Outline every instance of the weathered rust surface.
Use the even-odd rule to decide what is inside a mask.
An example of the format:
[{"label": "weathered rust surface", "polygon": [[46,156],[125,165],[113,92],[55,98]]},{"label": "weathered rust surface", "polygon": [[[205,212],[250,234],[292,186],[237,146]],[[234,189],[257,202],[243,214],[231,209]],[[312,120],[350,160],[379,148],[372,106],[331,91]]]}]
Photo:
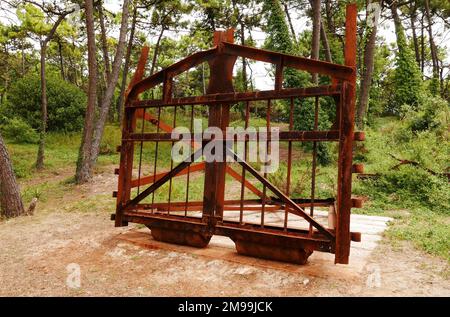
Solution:
[{"label": "weathered rust surface", "polygon": [[[119,176],[116,213],[113,217],[116,226],[124,226],[129,222],[140,223],[150,227],[154,240],[203,248],[207,245],[213,235],[228,236],[235,242],[238,253],[267,259],[304,264],[313,251],[335,253],[335,263],[348,264],[350,252],[350,241],[361,241],[361,234],[350,231],[350,209],[361,207],[363,201],[351,195],[352,175],[364,173],[362,164],[353,164],[352,150],[354,142],[365,140],[364,132],[354,132],[354,119],[356,76],[356,28],[357,6],[352,4],[347,6],[345,57],[345,65],[341,65],[268,51],[234,44],[234,30],[214,32],[213,49],[194,54],[142,80],[149,49],[144,48],[134,77],[127,91],[122,135],[120,167],[116,172]],[[289,131],[280,131],[279,140],[288,144],[287,157],[279,158],[287,163],[287,178],[271,183],[267,174],[262,174],[250,165],[246,154],[241,158],[229,148],[224,151],[240,165],[241,172],[228,162],[195,162],[204,147],[212,142],[225,142],[227,138],[211,138],[192,133],[183,141],[193,149],[192,160],[175,164],[172,160],[168,171],[158,169],[158,144],[164,142],[174,143],[180,140],[172,137],[172,132],[177,126],[177,110],[185,116],[190,112],[191,132],[195,115],[208,113],[208,126],[225,131],[230,124],[230,107],[238,103],[245,106],[245,129],[249,126],[252,102],[266,107],[259,113],[264,113],[267,128],[271,127],[273,102],[280,99],[289,102]],[[275,71],[274,90],[234,92],[233,69],[238,58],[245,58],[273,64]],[[317,146],[321,142],[336,142],[339,150],[336,185],[337,197],[317,197]],[[292,197],[295,162],[293,144],[300,142],[313,142],[310,197]],[[207,62],[210,72],[207,92],[203,96],[175,97],[176,75]],[[331,86],[283,88],[283,74],[286,67],[330,77]],[[314,98],[314,129],[310,131],[295,131],[294,113],[306,98]],[[336,122],[326,130],[319,130],[320,98],[331,97],[336,107]],[[196,201],[189,198],[189,181],[192,173],[204,173],[203,200]],[[182,201],[172,201],[172,181],[186,178],[186,198]],[[227,199],[227,175],[238,181],[240,188],[240,199]],[[151,162],[153,173],[142,172],[147,159],[143,154],[144,144],[155,145],[155,156]],[[139,100],[141,93],[154,89],[160,84],[158,99]],[[155,193],[168,183],[168,201],[155,201]],[[326,207],[332,210],[325,221],[319,219],[314,210],[320,207]],[[261,141],[265,135],[260,132],[242,139],[232,139],[247,147],[252,136]],[[273,214],[284,214],[281,227],[272,226]],[[309,226],[303,229],[292,229],[291,222],[301,219]],[[258,224],[245,223],[248,213],[258,213]],[[161,120],[161,114],[165,110],[173,114],[170,124]],[[258,199],[245,199],[249,191]],[[157,128],[149,131],[144,128],[146,124]],[[140,147],[139,160],[134,153]]]}]

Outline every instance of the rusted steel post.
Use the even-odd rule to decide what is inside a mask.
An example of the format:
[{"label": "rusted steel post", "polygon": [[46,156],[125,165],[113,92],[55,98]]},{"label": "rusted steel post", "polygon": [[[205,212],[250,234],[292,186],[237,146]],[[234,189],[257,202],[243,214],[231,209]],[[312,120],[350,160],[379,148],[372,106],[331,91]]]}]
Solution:
[{"label": "rusted steel post", "polygon": [[[130,199],[132,184],[131,186],[132,178],[132,173],[134,150],[134,142],[128,142],[122,141],[122,144],[120,148],[120,163],[118,185],[118,193],[116,209],[115,226],[120,227],[128,224],[123,221],[123,207]],[[124,108],[125,112],[123,120],[122,133],[122,140],[128,139],[128,136],[134,132],[136,124],[136,110],[128,107],[137,97],[129,97],[130,89],[143,78],[145,70],[145,65],[147,61],[149,52],[149,47],[144,46],[142,49],[140,58],[134,75],[130,83],[126,93],[126,103]]]},{"label": "rusted steel post", "polygon": [[[219,53],[212,59],[208,61],[210,69],[210,78],[207,93],[209,94],[234,92],[233,81],[233,70],[237,57],[228,55],[222,54],[223,42],[234,43],[234,30],[230,29],[226,31],[216,31],[214,34],[214,45],[218,47]],[[226,162],[213,162],[206,163],[205,170],[203,219],[213,225],[222,219],[224,206],[225,186]],[[229,120],[230,104],[226,103],[219,106],[209,106],[209,114],[208,127],[218,127],[225,131],[229,124]]]},{"label": "rusted steel post", "polygon": [[356,77],[357,27],[357,8],[356,4],[351,4],[347,6],[346,15],[346,32],[345,55],[345,65],[353,68],[353,73],[350,80],[344,82],[343,88],[343,92],[340,104],[341,109],[340,114],[340,133],[338,177],[337,218],[336,237],[335,263],[348,264],[349,262],[351,235],[350,230],[350,217],[352,205],[351,195],[352,185],[352,161],[353,157],[352,153],[354,133],[354,115],[355,111]]}]

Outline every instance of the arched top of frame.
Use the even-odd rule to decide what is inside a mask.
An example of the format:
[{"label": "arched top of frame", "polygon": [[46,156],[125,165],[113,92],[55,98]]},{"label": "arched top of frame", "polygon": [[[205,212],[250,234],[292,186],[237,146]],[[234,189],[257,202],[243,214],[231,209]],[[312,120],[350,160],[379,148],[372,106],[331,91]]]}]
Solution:
[{"label": "arched top of frame", "polygon": [[[136,99],[140,94],[204,62],[207,62],[217,57],[223,57],[227,56],[238,57],[242,57],[253,60],[272,64],[282,68],[287,67],[303,71],[325,75],[340,81],[351,81],[356,69],[353,67],[337,64],[286,54],[234,44],[230,40],[226,41],[226,36],[215,36],[215,41],[219,42],[211,49],[195,53],[180,61],[136,83],[130,87],[128,98],[132,100]],[[230,31],[224,32],[215,32],[219,34],[224,33],[229,33]]]}]

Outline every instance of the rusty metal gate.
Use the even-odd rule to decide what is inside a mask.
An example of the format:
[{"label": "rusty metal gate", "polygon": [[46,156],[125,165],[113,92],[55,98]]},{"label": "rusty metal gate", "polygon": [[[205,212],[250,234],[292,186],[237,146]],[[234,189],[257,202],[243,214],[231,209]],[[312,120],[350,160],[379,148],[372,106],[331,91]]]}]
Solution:
[{"label": "rusty metal gate", "polygon": [[[212,49],[194,54],[149,77],[142,80],[149,49],[144,48],[135,74],[127,93],[120,150],[119,186],[114,195],[117,199],[117,209],[113,217],[116,226],[124,226],[131,222],[147,225],[156,240],[199,247],[206,247],[213,235],[227,236],[233,240],[239,253],[252,256],[304,264],[314,250],[335,253],[335,263],[348,264],[351,241],[360,241],[360,233],[350,233],[350,215],[352,207],[360,207],[361,201],[351,197],[352,173],[362,173],[362,166],[352,164],[352,142],[364,140],[364,133],[354,131],[354,117],[356,78],[356,5],[348,5],[347,10],[345,54],[345,66],[233,44],[233,30],[214,33],[214,45]],[[286,180],[282,186],[273,184],[266,173],[260,173],[247,160],[248,139],[241,140],[245,145],[245,154],[242,158],[230,148],[224,147],[225,154],[232,158],[232,162],[200,161],[202,150],[212,142],[226,142],[226,138],[214,139],[206,135],[189,134],[189,148],[194,149],[189,158],[177,164],[170,158],[172,145],[179,140],[171,134],[181,121],[192,129],[195,117],[207,117],[207,127],[219,127],[223,132],[230,124],[230,107],[237,104],[243,105],[242,122],[247,128],[252,117],[253,104],[263,105],[266,127],[271,128],[272,104],[281,99],[290,106],[288,125],[279,135],[279,141],[287,144]],[[238,57],[273,64],[275,68],[275,88],[269,91],[235,92],[233,85],[233,68]],[[337,191],[336,198],[321,198],[316,196],[317,158],[317,147],[320,142],[336,142],[338,149],[337,175],[335,180]],[[293,197],[291,179],[294,169],[293,147],[300,142],[309,142],[313,144],[311,168],[311,190],[308,198]],[[208,63],[210,76],[206,95],[191,97],[176,97],[176,77],[203,63]],[[289,68],[330,77],[331,85],[312,87],[283,88],[283,73]],[[307,97],[314,100],[314,129],[310,131],[294,131],[294,112]],[[327,97],[335,102],[336,122],[326,130],[319,130],[319,99]],[[318,207],[329,208],[327,217],[317,213]],[[159,87],[161,98],[155,97],[155,87]],[[227,194],[234,194],[234,199],[227,198]],[[204,176],[199,182],[200,172]],[[147,98],[140,101],[140,95]]]}]

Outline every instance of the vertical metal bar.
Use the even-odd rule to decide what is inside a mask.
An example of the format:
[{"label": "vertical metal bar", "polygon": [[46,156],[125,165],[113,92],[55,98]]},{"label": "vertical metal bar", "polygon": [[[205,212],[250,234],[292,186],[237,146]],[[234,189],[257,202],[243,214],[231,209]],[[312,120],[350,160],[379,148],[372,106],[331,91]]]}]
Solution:
[{"label": "vertical metal bar", "polygon": [[352,154],[354,131],[354,119],[356,92],[356,65],[357,43],[357,8],[356,4],[347,5],[346,30],[345,59],[345,64],[353,68],[353,73],[349,82],[344,82],[342,95],[340,105],[341,109],[340,116],[340,125],[339,129],[340,133],[338,173],[338,184],[337,211],[338,213],[336,231],[336,246],[335,263],[348,264],[350,252],[350,217],[352,205],[351,199],[352,183],[352,162],[353,158]]},{"label": "vertical metal bar", "polygon": [[[246,175],[246,171],[244,167],[242,169],[241,196],[240,199],[240,214],[239,221],[241,225],[243,222],[243,217],[245,189]],[[247,131],[248,125],[249,127],[250,107],[250,101],[246,101],[245,118],[245,128]],[[247,161],[248,153],[248,142],[247,137],[244,143],[244,160]]]},{"label": "vertical metal bar", "polygon": [[[168,213],[170,216],[171,200],[172,188],[173,178],[171,177],[169,181],[169,185],[168,202]],[[175,106],[174,109],[173,127],[175,130],[176,126],[176,120],[177,106]],[[173,159],[171,155],[171,160],[170,171],[172,171],[173,167]],[[175,142],[171,142],[172,148]]]},{"label": "vertical metal bar", "polygon": [[[140,145],[139,163],[138,172],[138,182],[137,195],[141,194],[140,193],[140,185],[142,166],[143,147],[143,140],[141,140]],[[146,110],[148,109],[143,109],[142,124],[141,130],[141,134],[143,137],[145,130],[145,118]]]},{"label": "vertical metal bar", "polygon": [[[286,195],[289,196],[290,194],[291,179],[292,163],[292,141],[289,141],[288,146],[288,160],[287,165],[288,163],[287,172],[286,191]],[[293,131],[294,117],[293,119],[294,109],[294,99],[292,96],[290,99],[290,105],[289,126],[289,131]],[[284,230],[287,231],[288,219],[288,208],[286,205],[285,209]]]},{"label": "vertical metal bar", "polygon": [[[314,215],[315,193],[316,185],[316,181],[317,159],[317,141],[314,141],[313,144],[312,170],[311,187],[311,197],[310,216],[313,217]],[[318,130],[319,108],[319,98],[317,95],[315,98],[314,127],[314,131]],[[312,235],[313,233],[313,227],[310,223],[309,230],[309,234]]]},{"label": "vertical metal bar", "polygon": [[[191,165],[188,166],[187,178],[186,191],[185,210],[185,217],[187,217],[188,206],[189,196],[190,175],[190,167]],[[193,133],[194,113],[194,105],[192,105],[191,108],[191,115],[190,126],[191,136]],[[193,147],[193,143],[191,139],[190,144],[190,148],[192,152]]]},{"label": "vertical metal bar", "polygon": [[[155,157],[154,161],[153,178],[153,184],[156,180],[157,164],[158,157],[159,143],[157,140],[155,143]],[[157,133],[161,132],[160,131],[161,112],[161,107],[158,107],[158,111],[157,127]],[[152,196],[152,205],[154,204],[155,194],[153,191]],[[152,214],[154,210],[154,208],[153,207],[152,210]]]},{"label": "vertical metal bar", "polygon": [[[266,144],[266,148],[265,159],[266,163],[264,164],[267,164],[268,154],[269,149],[270,129],[271,123],[270,125],[271,111],[271,99],[269,99],[268,102],[266,112],[266,126],[267,132],[266,139],[267,137]],[[265,213],[266,203],[266,199],[267,187],[264,183],[263,190],[262,208],[261,211],[261,227],[264,227]],[[267,178],[267,174],[266,169],[264,173],[264,178]]]}]

